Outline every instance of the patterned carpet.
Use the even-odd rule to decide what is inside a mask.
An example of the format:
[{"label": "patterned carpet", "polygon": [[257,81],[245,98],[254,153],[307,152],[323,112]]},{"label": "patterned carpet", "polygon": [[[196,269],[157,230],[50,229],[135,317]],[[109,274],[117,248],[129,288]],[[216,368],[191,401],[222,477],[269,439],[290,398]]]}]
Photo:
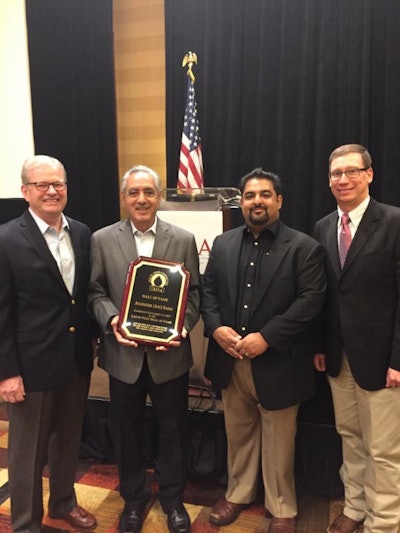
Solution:
[{"label": "patterned carpet", "polygon": [[[85,461],[79,464],[76,479],[76,490],[80,504],[96,515],[98,523],[95,533],[117,533],[118,520],[123,504],[118,491],[118,478],[115,465],[97,463]],[[228,526],[217,528],[209,524],[207,519],[213,505],[224,492],[224,487],[190,483],[185,491],[184,500],[193,524],[192,533],[259,533],[269,522],[264,515],[264,507],[261,502],[254,504],[244,511],[236,522]],[[325,532],[330,520],[341,511],[341,501],[302,495],[299,499],[299,514],[297,528],[297,533],[320,533]],[[11,532],[9,515],[10,507],[7,486],[7,439],[8,423],[2,415],[0,422],[0,533]],[[148,473],[152,488],[153,495],[144,524],[143,533],[168,533],[166,518],[156,497],[157,487],[157,480],[154,472],[150,471]],[[66,522],[51,519],[45,514],[43,533],[60,533],[71,530]],[[44,476],[44,508],[47,509],[48,491],[48,479]]]}]

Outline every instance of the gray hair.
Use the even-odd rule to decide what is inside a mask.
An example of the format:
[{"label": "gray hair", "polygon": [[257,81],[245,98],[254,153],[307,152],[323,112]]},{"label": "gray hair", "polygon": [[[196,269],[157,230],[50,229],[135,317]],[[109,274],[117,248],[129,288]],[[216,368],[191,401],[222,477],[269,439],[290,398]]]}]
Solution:
[{"label": "gray hair", "polygon": [[156,188],[158,192],[161,190],[161,181],[159,176],[157,172],[150,168],[144,165],[136,165],[131,168],[126,172],[122,178],[120,186],[120,192],[124,195],[126,191],[127,181],[130,176],[137,173],[142,172],[149,174],[154,180]]},{"label": "gray hair", "polygon": [[48,166],[52,167],[56,169],[61,169],[63,173],[65,182],[67,181],[67,177],[65,169],[62,163],[57,159],[53,157],[46,155],[35,155],[28,158],[24,161],[21,173],[21,179],[22,183],[26,185],[29,181],[29,174],[32,169],[39,166]]}]

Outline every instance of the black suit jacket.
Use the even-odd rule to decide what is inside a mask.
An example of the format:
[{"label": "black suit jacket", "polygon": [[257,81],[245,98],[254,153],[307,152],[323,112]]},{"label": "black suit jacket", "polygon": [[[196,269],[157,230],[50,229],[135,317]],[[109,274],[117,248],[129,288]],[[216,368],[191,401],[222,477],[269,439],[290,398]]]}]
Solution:
[{"label": "black suit jacket", "polygon": [[[314,392],[314,372],[310,356],[315,348],[313,326],[322,308],[325,296],[324,252],[321,246],[309,236],[280,224],[279,232],[269,253],[266,271],[258,288],[257,301],[249,323],[252,332],[260,332],[271,346],[266,352],[252,360],[253,376],[258,398],[266,409],[279,409],[300,403],[311,397]],[[205,374],[218,387],[225,388],[229,383],[235,359],[225,353],[211,336],[216,328],[223,325],[236,328],[236,312],[238,297],[238,264],[244,226],[222,234],[215,239],[203,278],[202,311],[206,335],[210,337],[206,363]]]},{"label": "black suit jacket", "polygon": [[25,389],[29,391],[47,390],[62,385],[68,378],[76,366],[83,375],[89,374],[92,369],[92,353],[91,338],[97,333],[94,324],[87,315],[87,293],[90,271],[90,229],[83,224],[69,218],[70,234],[75,256],[75,280],[72,297],[67,289],[54,259],[45,240],[31,214],[27,210],[22,216],[0,226],[0,381],[20,374],[23,378]]},{"label": "black suit jacket", "polygon": [[316,223],[314,237],[324,245],[327,255],[328,295],[325,307],[320,351],[326,354],[328,374],[335,377],[339,374],[343,351],[346,352],[352,372],[357,383],[366,390],[376,390],[384,387],[388,366],[400,371],[400,311],[399,307],[400,285],[400,208],[378,203],[371,199],[352,242],[343,269],[340,269],[337,240],[338,222],[337,210]]}]

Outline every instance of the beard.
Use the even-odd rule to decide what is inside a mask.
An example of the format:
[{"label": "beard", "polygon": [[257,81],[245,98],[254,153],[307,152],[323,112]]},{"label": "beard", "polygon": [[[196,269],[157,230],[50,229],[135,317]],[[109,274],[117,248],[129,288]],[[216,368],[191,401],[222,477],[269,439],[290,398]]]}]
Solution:
[{"label": "beard", "polygon": [[264,226],[268,224],[269,220],[269,216],[268,211],[264,208],[263,207],[264,212],[263,213],[259,215],[255,215],[253,214],[253,210],[250,211],[249,216],[249,221],[251,225],[256,227],[259,226]]}]

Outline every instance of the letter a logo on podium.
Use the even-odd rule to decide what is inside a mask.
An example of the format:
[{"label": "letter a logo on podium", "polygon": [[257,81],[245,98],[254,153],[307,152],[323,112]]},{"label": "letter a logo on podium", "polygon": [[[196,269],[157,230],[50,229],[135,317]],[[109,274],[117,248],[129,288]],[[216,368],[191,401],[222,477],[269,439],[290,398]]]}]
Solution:
[{"label": "letter a logo on podium", "polygon": [[197,112],[197,106],[194,85],[195,78],[192,69],[193,63],[197,63],[197,58],[196,54],[192,52],[188,52],[183,59],[182,66],[188,65],[188,72],[186,104],[181,142],[180,156],[177,187],[181,192],[190,192],[194,189],[204,189],[204,177],[202,155],[201,141],[199,129],[199,124]]},{"label": "letter a logo on podium", "polygon": [[206,253],[207,255],[208,256],[211,250],[211,248],[207,241],[207,239],[203,239],[203,241],[200,247],[199,248],[198,255],[200,256],[203,254],[201,253]]}]

